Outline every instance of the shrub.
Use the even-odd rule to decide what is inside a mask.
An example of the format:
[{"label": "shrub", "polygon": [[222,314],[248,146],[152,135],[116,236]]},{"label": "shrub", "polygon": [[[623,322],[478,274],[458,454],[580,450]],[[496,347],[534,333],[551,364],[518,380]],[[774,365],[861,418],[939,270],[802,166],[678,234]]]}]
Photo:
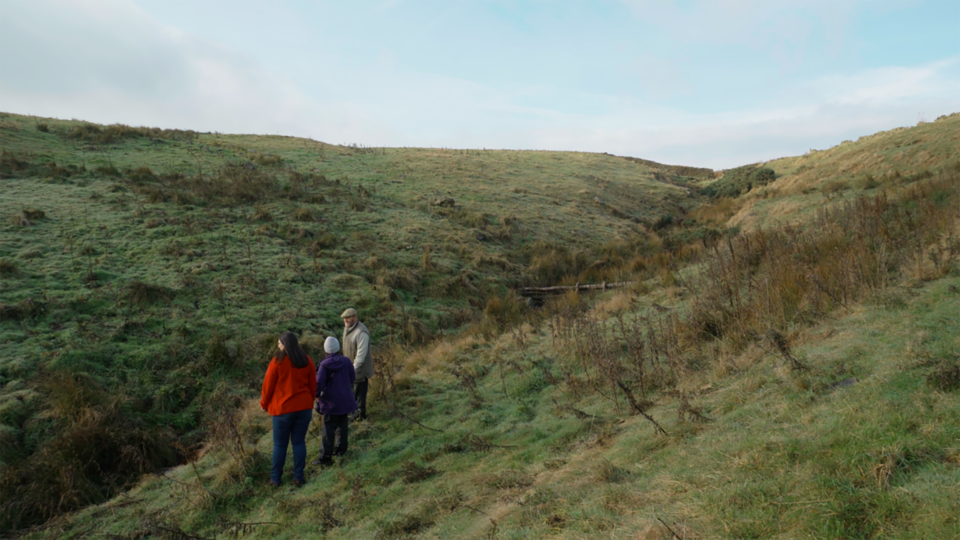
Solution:
[{"label": "shrub", "polygon": [[873,175],[868,174],[860,179],[860,185],[861,189],[865,190],[869,190],[874,189],[880,186],[880,182],[875,179]]},{"label": "shrub", "polygon": [[405,267],[391,269],[387,268],[379,270],[375,279],[376,284],[389,287],[392,289],[399,289],[411,292],[419,292],[421,287],[422,276],[412,268]]},{"label": "shrub", "polygon": [[294,212],[293,216],[297,221],[306,222],[311,222],[315,221],[315,217],[313,212],[308,208],[299,208]]},{"label": "shrub", "polygon": [[104,165],[98,166],[95,170],[96,172],[106,176],[117,177],[121,175],[121,171],[111,164],[109,165]]},{"label": "shrub", "polygon": [[273,221],[273,216],[267,209],[262,206],[258,205],[254,207],[254,213],[250,220],[255,221]]},{"label": "shrub", "polygon": [[828,198],[833,198],[849,188],[846,182],[837,179],[835,180],[831,180],[823,184],[820,189],[823,194]]},{"label": "shrub", "polygon": [[160,301],[168,301],[174,296],[171,290],[161,286],[148,284],[140,281],[134,281],[127,286],[124,295],[125,300],[132,304],[143,305],[151,304]]},{"label": "shrub", "polygon": [[26,171],[30,168],[31,164],[24,155],[12,153],[4,149],[0,151],[0,177],[11,177],[15,173],[21,173]]},{"label": "shrub", "polygon": [[533,285],[552,285],[558,283],[566,277],[578,275],[588,266],[589,257],[586,253],[579,251],[572,251],[562,244],[552,244],[541,242],[536,242],[525,249],[529,260],[526,271]]},{"label": "shrub", "polygon": [[5,258],[0,258],[0,275],[9,276],[15,275],[18,273],[18,269],[15,263]]},{"label": "shrub", "polygon": [[266,154],[259,153],[253,160],[263,166],[273,166],[282,164],[282,160],[279,155],[270,153]]},{"label": "shrub", "polygon": [[158,180],[157,176],[150,167],[142,166],[128,172],[127,177],[134,182],[139,183],[144,183]]},{"label": "shrub", "polygon": [[46,123],[41,122],[36,124],[36,129],[41,132],[48,133],[49,131],[49,125]]},{"label": "shrub", "polygon": [[11,225],[22,226],[31,226],[33,222],[45,218],[46,214],[43,210],[35,209],[24,209],[8,218],[8,220]]},{"label": "shrub", "polygon": [[526,312],[526,304],[511,290],[504,298],[496,297],[490,298],[485,306],[480,324],[481,330],[486,333],[490,334],[501,332],[509,326],[515,325],[524,319]]},{"label": "shrub", "polygon": [[754,188],[764,186],[776,180],[776,173],[772,169],[755,165],[749,165],[722,171],[722,177],[703,189],[702,193],[712,198],[729,197],[735,197],[748,192]]},{"label": "shrub", "polygon": [[332,233],[324,233],[319,235],[316,241],[312,244],[311,248],[314,253],[318,253],[324,249],[328,249],[337,245],[337,239]]},{"label": "shrub", "polygon": [[751,173],[748,179],[749,186],[747,190],[753,187],[761,187],[773,182],[776,178],[775,170],[764,167],[756,170]]},{"label": "shrub", "polygon": [[942,391],[950,391],[960,388],[960,357],[950,360],[942,360],[936,363],[935,369],[928,375],[927,380],[930,385]]}]

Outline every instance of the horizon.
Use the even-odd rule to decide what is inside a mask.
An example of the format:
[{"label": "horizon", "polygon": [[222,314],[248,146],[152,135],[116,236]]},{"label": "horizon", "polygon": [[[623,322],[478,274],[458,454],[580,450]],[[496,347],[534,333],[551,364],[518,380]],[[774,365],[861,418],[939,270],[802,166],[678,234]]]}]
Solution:
[{"label": "horizon", "polygon": [[960,111],[960,42],[953,31],[960,16],[959,3],[940,0],[827,3],[818,1],[773,5],[753,0],[569,3],[442,3],[397,1],[343,5],[328,3],[201,3],[116,0],[97,2],[0,3],[0,109],[18,114],[224,133],[304,137],[333,144],[396,147],[568,151],[623,155],[669,164],[721,169],[795,155]]}]

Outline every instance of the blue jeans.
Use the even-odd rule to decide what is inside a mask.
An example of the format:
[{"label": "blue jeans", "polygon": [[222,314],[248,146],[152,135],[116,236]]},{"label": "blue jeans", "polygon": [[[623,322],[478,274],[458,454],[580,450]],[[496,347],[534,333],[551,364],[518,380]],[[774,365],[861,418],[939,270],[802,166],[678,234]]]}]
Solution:
[{"label": "blue jeans", "polygon": [[312,409],[303,410],[272,417],[273,425],[273,439],[274,443],[271,476],[271,481],[276,484],[280,484],[283,469],[286,458],[288,442],[292,442],[294,469],[293,477],[295,481],[304,481],[304,473],[306,457],[306,448],[305,437],[312,418]]}]

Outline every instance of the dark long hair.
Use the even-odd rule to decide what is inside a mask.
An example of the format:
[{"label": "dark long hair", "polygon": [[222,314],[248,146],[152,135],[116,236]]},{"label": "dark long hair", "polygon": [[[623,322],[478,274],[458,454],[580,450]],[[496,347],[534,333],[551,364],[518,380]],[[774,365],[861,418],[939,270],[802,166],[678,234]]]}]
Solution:
[{"label": "dark long hair", "polygon": [[[299,344],[296,335],[291,332],[285,331],[279,337],[279,341],[283,344],[284,348],[283,352],[290,360],[294,367],[299,368],[305,368],[308,364],[308,357]],[[279,359],[282,361],[282,357]]]}]

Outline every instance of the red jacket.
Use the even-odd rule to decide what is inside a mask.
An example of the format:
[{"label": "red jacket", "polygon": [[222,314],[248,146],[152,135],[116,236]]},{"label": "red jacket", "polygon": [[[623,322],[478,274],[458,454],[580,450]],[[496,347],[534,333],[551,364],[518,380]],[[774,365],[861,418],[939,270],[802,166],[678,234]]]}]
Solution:
[{"label": "red jacket", "polygon": [[273,358],[268,367],[263,383],[260,405],[272,416],[280,415],[312,408],[316,391],[316,370],[312,359],[308,356],[308,365],[302,368],[295,368],[287,355],[280,360]]}]

